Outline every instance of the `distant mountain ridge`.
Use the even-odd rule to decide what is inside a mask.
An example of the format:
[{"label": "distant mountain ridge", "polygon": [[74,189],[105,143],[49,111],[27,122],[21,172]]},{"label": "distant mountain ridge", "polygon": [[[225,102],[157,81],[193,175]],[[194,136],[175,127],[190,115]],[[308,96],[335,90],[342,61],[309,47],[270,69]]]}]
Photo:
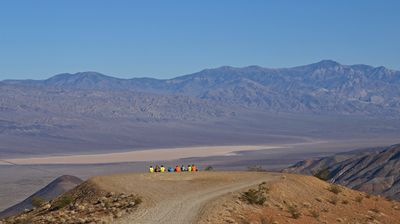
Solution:
[{"label": "distant mountain ridge", "polygon": [[[375,134],[398,135],[400,128],[400,72],[378,67],[363,65],[342,65],[329,59],[313,64],[288,68],[279,68],[275,69],[252,66],[240,68],[225,66],[213,69],[206,69],[196,73],[163,80],[148,78],[121,79],[108,76],[95,72],[85,72],[73,74],[60,74],[45,80],[7,80],[0,82],[0,155],[24,154],[35,149],[35,153],[41,154],[55,151],[60,152],[80,152],[84,150],[127,149],[153,147],[169,147],[211,144],[236,144],[265,143],[277,138],[277,134],[288,139],[292,136],[322,137],[349,136],[355,133],[365,137],[366,133]],[[324,126],[317,122],[316,115],[325,121]],[[345,130],[339,130],[338,124],[342,125]],[[355,120],[363,118],[363,122]]]},{"label": "distant mountain ridge", "polygon": [[214,69],[208,69],[192,74],[165,80],[146,78],[120,79],[93,72],[85,72],[73,74],[60,74],[45,80],[7,80],[2,83],[43,88],[49,88],[112,91],[126,90],[139,92],[159,94],[182,95],[202,99],[229,107],[236,105],[247,108],[271,111],[310,113],[348,114],[358,114],[376,116],[382,115],[387,116],[398,116],[400,109],[400,72],[380,67],[374,67],[366,65],[342,65],[332,60],[324,60],[318,63],[290,68],[270,69],[257,66],[250,66],[242,68],[237,68],[226,66]]},{"label": "distant mountain ridge", "polygon": [[351,153],[343,153],[328,157],[311,159],[300,162],[284,170],[285,172],[315,175],[327,180],[330,182],[339,184],[358,190],[374,194],[382,195],[393,199],[400,200],[400,144],[384,148],[378,148],[367,151],[359,151]]}]

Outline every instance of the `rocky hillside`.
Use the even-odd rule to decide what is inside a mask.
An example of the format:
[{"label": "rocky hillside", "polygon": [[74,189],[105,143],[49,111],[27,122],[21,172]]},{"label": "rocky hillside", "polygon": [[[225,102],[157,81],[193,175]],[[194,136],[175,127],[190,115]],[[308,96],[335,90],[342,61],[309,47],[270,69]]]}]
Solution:
[{"label": "rocky hillside", "polygon": [[[358,223],[363,224],[382,223],[398,224],[400,216],[400,203],[395,201],[389,201],[384,198],[369,195],[343,187],[332,185],[312,177],[288,174],[281,176],[281,179],[270,182],[262,183],[245,190],[226,195],[218,200],[211,202],[204,213],[205,215],[200,220],[199,224],[220,223],[256,223],[279,224],[284,223],[301,224],[342,223]],[[258,201],[254,199],[263,199]]]},{"label": "rocky hillside", "polygon": [[61,224],[68,223],[74,224],[77,223],[81,224],[88,223],[113,223],[114,220],[122,216],[133,212],[137,206],[141,203],[141,199],[134,195],[116,194],[112,192],[106,192],[98,188],[94,182],[87,181],[73,189],[39,206],[34,207],[30,209],[26,209],[20,214],[8,217],[0,221],[0,223],[10,224],[15,223],[27,223],[50,224],[57,223]]},{"label": "rocky hillside", "polygon": [[0,218],[9,216],[14,215],[23,211],[26,210],[32,209],[33,207],[51,200],[81,184],[83,181],[76,177],[68,175],[63,175],[50,183],[46,186],[35,193],[23,201],[1,212],[0,213]]},{"label": "rocky hillside", "polygon": [[400,198],[400,145],[395,145],[385,148],[379,148],[366,151],[359,151],[351,153],[343,153],[328,157],[313,159],[302,161],[284,170],[284,172],[299,173],[317,176],[330,182],[339,184],[358,190],[378,195],[382,195],[386,197],[399,200]]}]

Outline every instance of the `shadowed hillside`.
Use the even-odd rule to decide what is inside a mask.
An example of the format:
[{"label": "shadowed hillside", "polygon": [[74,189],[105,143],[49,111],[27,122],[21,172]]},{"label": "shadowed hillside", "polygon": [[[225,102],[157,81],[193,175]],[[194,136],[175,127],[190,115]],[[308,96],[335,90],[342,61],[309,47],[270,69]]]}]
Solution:
[{"label": "shadowed hillside", "polygon": [[313,159],[302,161],[284,170],[286,172],[314,175],[333,183],[339,184],[358,190],[374,194],[382,195],[390,198],[400,200],[400,173],[398,172],[400,169],[400,145],[394,145],[389,147],[381,149],[381,148],[364,152],[343,153],[328,157]]}]

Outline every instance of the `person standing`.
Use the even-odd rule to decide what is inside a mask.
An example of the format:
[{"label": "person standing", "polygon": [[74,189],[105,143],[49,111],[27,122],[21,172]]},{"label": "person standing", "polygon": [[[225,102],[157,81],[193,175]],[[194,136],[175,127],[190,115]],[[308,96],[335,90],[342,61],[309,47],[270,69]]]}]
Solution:
[{"label": "person standing", "polygon": [[188,165],[188,172],[191,172],[192,170],[192,169],[191,165]]},{"label": "person standing", "polygon": [[153,166],[150,166],[149,171],[150,173],[154,173],[154,169]]}]

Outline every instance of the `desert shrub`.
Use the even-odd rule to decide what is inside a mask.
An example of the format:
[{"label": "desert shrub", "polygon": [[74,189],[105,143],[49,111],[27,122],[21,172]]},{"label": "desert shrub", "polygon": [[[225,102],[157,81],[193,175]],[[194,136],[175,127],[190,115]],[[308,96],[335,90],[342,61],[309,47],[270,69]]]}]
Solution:
[{"label": "desert shrub", "polygon": [[252,166],[248,166],[247,170],[253,172],[263,172],[267,171],[260,166],[260,165],[256,165]]},{"label": "desert shrub", "polygon": [[326,181],[330,179],[331,178],[331,174],[328,168],[324,168],[320,170],[313,173],[313,176],[319,179]]},{"label": "desert shrub", "polygon": [[31,203],[33,207],[41,207],[46,201],[42,198],[37,196],[33,196],[35,197],[32,197]]},{"label": "desert shrub", "polygon": [[213,167],[209,165],[210,166],[206,166],[204,170],[207,171],[212,171],[213,169]]},{"label": "desert shrub", "polygon": [[316,210],[310,210],[310,212],[311,216],[317,219],[320,217],[320,213]]},{"label": "desert shrub", "polygon": [[337,204],[339,200],[337,196],[333,196],[328,200],[331,204],[336,205]]},{"label": "desert shrub", "polygon": [[73,202],[73,198],[69,195],[62,195],[60,198],[56,199],[52,205],[50,210],[54,211],[55,210],[59,210],[59,209],[63,208]]},{"label": "desert shrub", "polygon": [[348,203],[349,205],[349,201],[347,200],[343,200],[342,203],[343,204],[347,205]]},{"label": "desert shrub", "polygon": [[292,205],[291,205],[289,206],[288,207],[288,212],[291,214],[292,218],[296,219],[300,218],[301,214],[301,213],[297,207]]},{"label": "desert shrub", "polygon": [[267,199],[266,196],[267,193],[268,195],[269,190],[265,185],[266,183],[264,182],[260,184],[259,184],[257,189],[250,189],[247,191],[242,193],[241,198],[244,202],[245,201],[250,204],[263,205]]},{"label": "desert shrub", "polygon": [[30,224],[33,222],[31,220],[25,219],[17,219],[16,221],[15,219],[13,223],[16,224]]},{"label": "desert shrub", "polygon": [[331,184],[328,189],[329,191],[335,194],[338,194],[342,192],[342,190],[339,186],[335,184]]},{"label": "desert shrub", "polygon": [[356,202],[361,203],[362,202],[364,198],[361,196],[357,196],[355,199]]},{"label": "desert shrub", "polygon": [[371,195],[367,194],[366,197],[368,199],[372,198],[371,197]]},{"label": "desert shrub", "polygon": [[321,202],[324,200],[320,197],[318,197],[314,199],[317,200],[315,201]]},{"label": "desert shrub", "polygon": [[135,205],[138,205],[142,203],[142,199],[140,197],[136,197],[134,200]]},{"label": "desert shrub", "polygon": [[376,213],[380,213],[380,211],[376,206],[370,210],[373,212]]},{"label": "desert shrub", "polygon": [[261,224],[272,224],[276,223],[274,219],[273,218],[261,217],[261,221],[260,219]]}]

